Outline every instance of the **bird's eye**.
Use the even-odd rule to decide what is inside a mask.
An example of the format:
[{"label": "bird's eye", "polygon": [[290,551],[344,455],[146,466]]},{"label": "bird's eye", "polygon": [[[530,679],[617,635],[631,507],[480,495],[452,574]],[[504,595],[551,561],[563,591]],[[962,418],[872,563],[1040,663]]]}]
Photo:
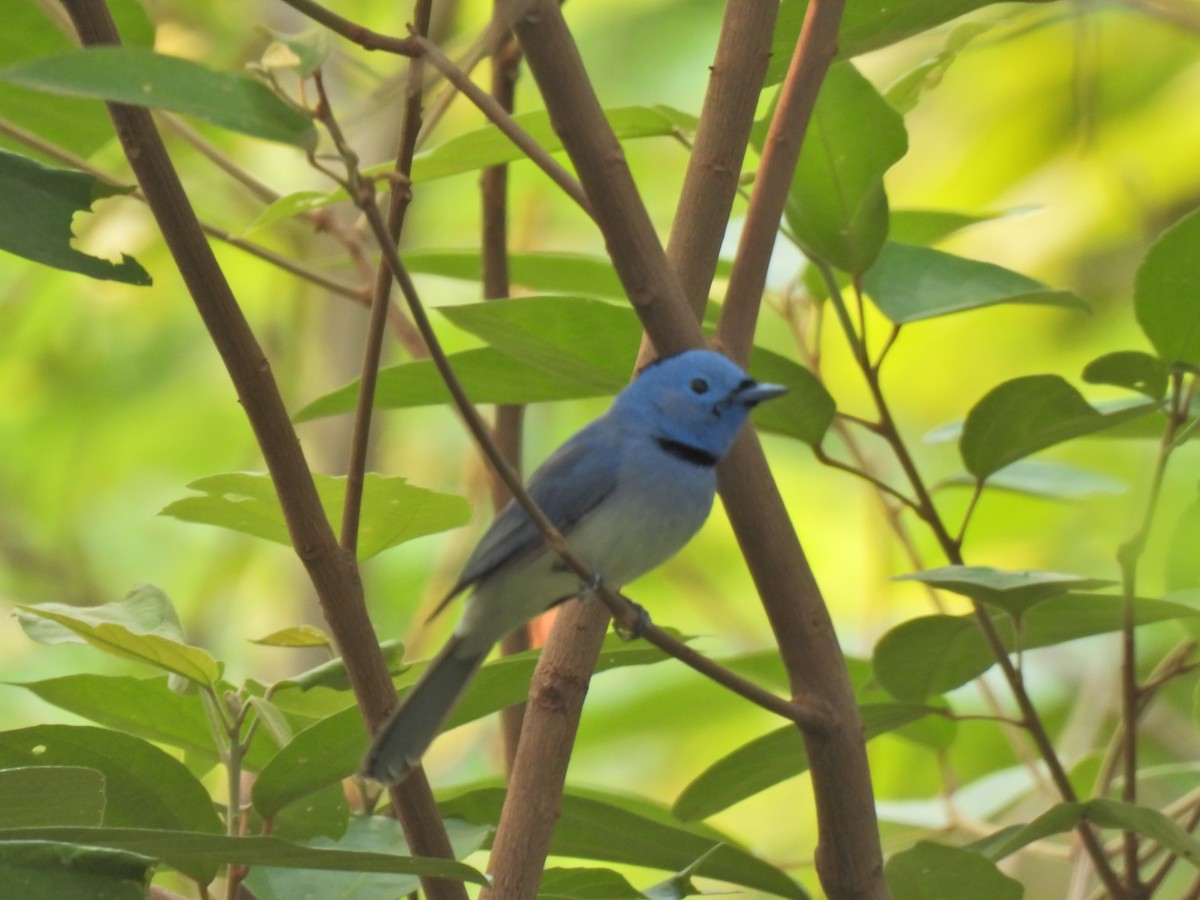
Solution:
[{"label": "bird's eye", "polygon": [[701,395],[706,393],[709,389],[709,384],[704,378],[696,378],[691,381],[690,386],[694,393]]}]

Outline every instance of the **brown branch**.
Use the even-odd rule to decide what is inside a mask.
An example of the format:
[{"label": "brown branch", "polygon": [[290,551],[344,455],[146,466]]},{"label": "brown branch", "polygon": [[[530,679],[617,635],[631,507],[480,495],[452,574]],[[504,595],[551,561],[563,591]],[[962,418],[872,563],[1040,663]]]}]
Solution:
[{"label": "brown branch", "polygon": [[[508,166],[500,165],[484,169],[480,181],[482,220],[481,261],[483,297],[489,300],[506,299],[510,294],[508,254]],[[508,115],[513,112],[520,57],[518,46],[509,41],[495,48],[491,55],[491,96]],[[496,407],[494,418],[494,439],[500,451],[519,474],[522,466],[524,406],[505,404]],[[505,770],[511,776],[523,724],[526,705],[524,701],[501,710],[500,718]],[[501,654],[507,656],[531,649],[530,626],[526,624],[512,631],[501,640]],[[494,510],[499,511],[511,498],[511,494],[500,479],[493,476],[490,480]]]},{"label": "brown branch", "polygon": [[399,38],[374,31],[341,16],[312,0],[282,0],[289,6],[306,16],[367,50],[389,52],[408,57],[414,56],[419,52],[412,37],[406,38]]},{"label": "brown branch", "polygon": [[[108,109],[122,146],[199,313],[227,369],[259,445],[276,490],[293,545],[312,582],[345,664],[354,693],[369,729],[382,723],[395,705],[396,694],[366,610],[359,573],[354,559],[339,546],[322,508],[309,468],[262,350],[249,327],[201,229],[148,110],[110,102]],[[449,843],[426,781],[410,778],[392,797],[398,813],[420,838],[411,850],[420,855],[448,855]],[[85,46],[120,44],[119,37],[106,5],[88,0],[65,0],[64,5]],[[448,898],[466,896],[461,883],[429,879],[423,883],[431,896]]]}]

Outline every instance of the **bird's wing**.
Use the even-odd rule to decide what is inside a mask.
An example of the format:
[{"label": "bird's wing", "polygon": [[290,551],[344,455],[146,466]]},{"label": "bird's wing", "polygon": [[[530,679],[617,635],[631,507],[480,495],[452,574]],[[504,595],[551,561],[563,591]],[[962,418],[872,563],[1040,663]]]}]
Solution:
[{"label": "bird's wing", "polygon": [[[603,427],[604,419],[592,423],[561,446],[534,472],[526,486],[530,495],[558,530],[564,534],[605,499],[615,487],[620,463],[621,439],[615,429]],[[436,616],[457,594],[506,565],[545,547],[542,535],[520,506],[511,500],[496,517],[472,553],[455,585],[431,615]]]}]

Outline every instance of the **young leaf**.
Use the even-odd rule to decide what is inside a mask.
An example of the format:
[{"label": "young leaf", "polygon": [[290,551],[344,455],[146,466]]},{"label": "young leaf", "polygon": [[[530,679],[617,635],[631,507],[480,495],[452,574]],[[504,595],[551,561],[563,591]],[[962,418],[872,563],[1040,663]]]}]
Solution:
[{"label": "young leaf", "polygon": [[1137,351],[1121,351],[1106,354],[1088,363],[1083,372],[1082,378],[1089,383],[1119,386],[1141,393],[1152,399],[1161,400],[1166,394],[1169,372],[1168,366],[1159,358]]},{"label": "young leaf", "polygon": [[95,769],[75,766],[34,766],[0,770],[0,822],[7,827],[31,827],[51,825],[101,825],[105,806],[105,781],[103,773]]},{"label": "young leaf", "polygon": [[973,851],[920,840],[913,847],[891,856],[885,866],[885,875],[894,900],[1008,900],[1020,900],[1025,894],[1021,883],[999,871],[992,861]]},{"label": "young leaf", "polygon": [[[718,879],[784,897],[807,898],[807,894],[782,871],[742,850],[731,838],[703,825],[681,825],[661,806],[639,798],[601,792],[575,789],[564,794],[550,849],[551,854],[677,871],[713,850],[695,874]],[[444,814],[472,821],[496,824],[505,795],[502,787],[482,787],[449,798],[439,803]]]},{"label": "young leaf", "polygon": [[93,47],[26,61],[0,70],[0,81],[54,94],[100,99],[193,115],[220,127],[270,141],[284,142],[305,149],[316,147],[317,134],[309,114],[277,96],[263,83],[247,76],[218,73],[186,59],[166,56],[141,47]]},{"label": "young leaf", "polygon": [[1088,304],[1071,292],[1054,290],[1031,278],[993,264],[964,258],[930,248],[888,241],[863,279],[864,289],[874,303],[889,320],[898,325],[1004,303],[1053,306],[1089,312]]},{"label": "young leaf", "polygon": [[[988,476],[987,488],[1004,490],[1026,495],[1051,499],[1075,500],[1097,495],[1114,495],[1123,493],[1128,489],[1125,483],[1106,474],[1052,460],[1021,459]],[[943,480],[938,486],[959,486],[974,487],[977,479],[965,472],[960,472]]]},{"label": "young leaf", "polygon": [[1079,392],[1058,375],[1033,375],[1010,380],[993,389],[971,409],[963,426],[960,442],[960,451],[967,469],[978,479],[983,479],[1018,460],[1066,440],[1097,432],[1145,415],[1157,409],[1157,403],[1147,402],[1105,415],[1089,405]]},{"label": "young leaf", "polygon": [[[804,141],[789,195],[786,213],[788,223],[806,251],[849,273],[862,273],[870,267],[887,236],[887,200],[883,188],[882,175],[907,152],[907,137],[901,117],[848,61],[834,64],[826,75]],[[752,134],[756,148],[762,153],[769,124],[769,117],[757,123]]]},{"label": "young leaf", "polygon": [[357,851],[311,847],[271,836],[233,837],[227,835],[174,829],[107,827],[55,827],[51,828],[0,828],[0,846],[15,840],[56,841],[125,850],[156,859],[204,883],[210,881],[219,867],[231,864],[361,872],[388,872],[454,879],[475,884],[488,884],[485,876],[472,867],[459,862],[432,858],[399,856],[389,853]]},{"label": "young leaf", "polygon": [[138,854],[95,847],[41,840],[0,841],[0,881],[7,895],[25,900],[57,900],[61,898],[94,898],[98,900],[145,900],[154,860]]},{"label": "young leaf", "polygon": [[[469,520],[469,506],[463,498],[411,486],[402,478],[368,473],[365,478],[358,555],[360,561],[414,538],[459,527]],[[201,492],[206,496],[183,498],[168,505],[160,514],[186,521],[219,526],[290,546],[291,541],[273,483],[268,475],[249,473],[226,473],[203,477],[190,483],[187,488]],[[344,498],[345,478],[313,475],[322,504],[331,522],[337,522]]]},{"label": "young leaf", "polygon": [[[876,645],[872,661],[878,683],[899,701],[916,703],[933,694],[949,692],[986,672],[995,662],[973,616],[930,615],[908,620],[886,633]],[[1023,618],[1020,646],[1027,650],[1117,630],[1121,627],[1122,599],[1114,595],[1070,594],[1048,600],[1030,609]],[[1200,618],[1200,611],[1183,604],[1141,597],[1134,606],[1135,624],[1146,625],[1168,620]],[[1011,618],[1004,614],[992,620],[1009,652],[1015,647]]]},{"label": "young leaf", "polygon": [[[808,763],[802,738],[795,726],[785,726],[760,737],[740,747],[711,765],[687,785],[672,806],[672,813],[681,820],[687,822],[702,820],[792,777],[807,771]],[[862,704],[860,709],[866,740],[894,730],[930,714],[932,709],[925,705],[886,703]]]},{"label": "young leaf", "polygon": [[183,643],[181,625],[171,602],[161,590],[152,585],[140,585],[122,601],[94,607],[82,607],[52,603],[16,606],[16,614],[23,628],[30,637],[42,643],[85,642],[101,650],[120,657],[150,664],[199,684],[212,684],[220,678],[220,667],[204,649]]},{"label": "young leaf", "polygon": [[[260,865],[253,867],[245,882],[259,900],[289,900],[300,897],[335,897],[347,900],[366,900],[401,897],[418,891],[419,882],[415,875],[395,872],[364,872],[324,870],[295,867],[281,868]],[[301,843],[316,850],[333,850],[367,852],[405,857],[409,854],[408,846],[398,821],[384,816],[356,816],[351,820],[344,836],[337,840],[319,837]],[[491,830],[450,818],[446,823],[456,858],[460,859],[479,849]]]},{"label": "young leaf", "polygon": [[318,628],[307,625],[299,625],[278,630],[261,638],[251,640],[251,643],[267,646],[298,648],[331,648],[332,644],[328,635]]},{"label": "young leaf", "polygon": [[1195,264],[1200,252],[1200,211],[1194,211],[1183,218],[1160,236],[1150,248],[1136,275],[1134,291],[1134,307],[1137,321],[1162,360],[1169,364],[1178,363],[1200,367],[1200,275]]},{"label": "young leaf", "polygon": [[1019,618],[1031,607],[1046,600],[1075,591],[1093,590],[1114,584],[1113,580],[1092,578],[1069,574],[1035,571],[1008,571],[982,566],[952,565],[895,577],[896,581],[916,581],[969,597],[977,601],[998,607]]},{"label": "young leaf", "polygon": [[83,172],[48,167],[31,159],[0,149],[0,194],[5,201],[0,207],[0,249],[42,264],[100,279],[144,286],[152,284],[150,276],[134,258],[123,254],[119,263],[91,256],[72,247],[72,216],[78,212],[89,212],[96,200],[127,193],[131,190],[112,187]]},{"label": "young leaf", "polygon": [[291,741],[293,736],[291,727],[282,713],[274,704],[262,697],[250,696],[247,701],[254,710],[261,725],[267,732],[276,746],[281,747],[285,746]]},{"label": "young leaf", "polygon": [[103,822],[106,826],[189,830],[220,833],[223,827],[215,812],[207,791],[179,761],[146,741],[126,734],[90,726],[44,725],[0,733],[0,767],[37,766],[72,766],[97,770],[104,775],[106,794]]}]

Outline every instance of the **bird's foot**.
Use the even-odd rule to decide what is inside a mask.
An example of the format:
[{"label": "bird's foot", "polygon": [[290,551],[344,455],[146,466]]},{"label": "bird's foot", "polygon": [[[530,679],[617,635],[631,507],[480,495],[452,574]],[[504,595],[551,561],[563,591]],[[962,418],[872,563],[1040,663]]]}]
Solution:
[{"label": "bird's foot", "polygon": [[622,640],[631,641],[643,637],[645,633],[651,624],[651,619],[646,609],[642,606],[622,595],[629,607],[629,615],[622,617],[620,621],[614,619],[614,630]]}]

